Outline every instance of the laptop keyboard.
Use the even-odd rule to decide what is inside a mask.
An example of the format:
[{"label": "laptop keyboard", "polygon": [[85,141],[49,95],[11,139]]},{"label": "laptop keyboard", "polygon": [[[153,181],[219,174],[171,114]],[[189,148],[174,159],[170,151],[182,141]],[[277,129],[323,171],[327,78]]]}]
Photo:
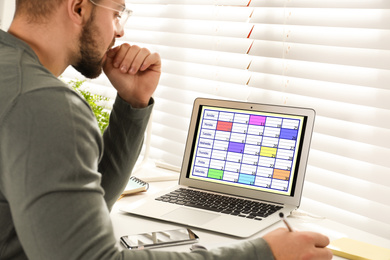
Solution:
[{"label": "laptop keyboard", "polygon": [[155,200],[197,208],[228,214],[251,219],[260,220],[269,216],[282,208],[281,206],[240,198],[232,197],[195,190],[183,188],[180,188],[157,198]]}]

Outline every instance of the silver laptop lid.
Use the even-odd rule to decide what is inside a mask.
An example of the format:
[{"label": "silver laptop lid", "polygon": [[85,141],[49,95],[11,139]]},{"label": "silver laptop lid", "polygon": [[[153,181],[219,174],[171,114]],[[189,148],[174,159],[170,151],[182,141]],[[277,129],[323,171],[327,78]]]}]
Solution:
[{"label": "silver laptop lid", "polygon": [[221,100],[198,98],[194,103],[180,177],[179,184],[202,189],[277,203],[292,205],[298,207],[300,203],[315,115],[314,109],[262,104]]}]

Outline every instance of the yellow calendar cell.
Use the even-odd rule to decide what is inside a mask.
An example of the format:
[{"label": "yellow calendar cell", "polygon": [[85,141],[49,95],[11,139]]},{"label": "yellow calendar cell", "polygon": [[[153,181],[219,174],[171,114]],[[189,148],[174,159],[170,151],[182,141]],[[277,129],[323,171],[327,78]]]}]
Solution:
[{"label": "yellow calendar cell", "polygon": [[262,156],[274,158],[276,157],[277,148],[263,147],[261,147],[260,156]]}]

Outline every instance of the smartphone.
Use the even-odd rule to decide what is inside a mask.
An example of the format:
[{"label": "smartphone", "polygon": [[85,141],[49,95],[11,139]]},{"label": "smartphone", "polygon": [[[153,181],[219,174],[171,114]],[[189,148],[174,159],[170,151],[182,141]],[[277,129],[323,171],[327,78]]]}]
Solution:
[{"label": "smartphone", "polygon": [[180,229],[170,230],[145,233],[134,235],[122,236],[120,239],[121,244],[127,249],[133,250],[137,250],[151,248],[162,247],[166,246],[179,245],[193,243],[198,242],[199,238],[193,231],[187,228],[182,228]]}]

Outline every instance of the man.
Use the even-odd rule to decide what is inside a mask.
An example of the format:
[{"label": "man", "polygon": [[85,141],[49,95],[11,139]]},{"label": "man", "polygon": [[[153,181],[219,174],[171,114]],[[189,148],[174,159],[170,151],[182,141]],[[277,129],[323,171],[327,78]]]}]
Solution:
[{"label": "man", "polygon": [[[124,9],[124,0],[16,0],[16,13],[8,33],[0,31],[0,238],[0,259],[191,259],[331,259],[331,252],[325,248],[329,242],[328,238],[316,233],[306,232],[289,232],[285,229],[278,229],[261,238],[238,244],[234,247],[211,250],[197,250],[193,253],[117,250],[109,215],[109,211],[124,188],[142,146],[143,134],[154,102],[151,96],[157,86],[161,71],[161,61],[159,55],[138,47],[126,44],[113,48],[116,38],[123,36],[123,27],[130,12]],[[102,138],[92,113],[86,102],[57,78],[70,64],[88,78],[97,77],[103,70],[118,93],[110,118],[110,124]]]}]

